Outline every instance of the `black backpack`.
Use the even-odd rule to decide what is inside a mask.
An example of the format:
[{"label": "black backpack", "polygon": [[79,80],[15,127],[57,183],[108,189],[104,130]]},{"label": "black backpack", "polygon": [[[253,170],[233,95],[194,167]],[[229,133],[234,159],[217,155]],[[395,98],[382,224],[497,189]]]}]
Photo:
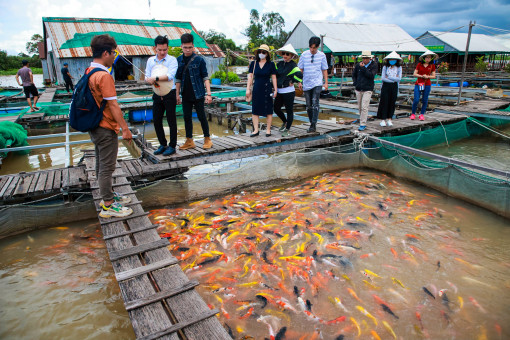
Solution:
[{"label": "black backpack", "polygon": [[106,100],[103,100],[99,108],[93,96],[88,83],[90,76],[96,72],[100,71],[107,72],[100,68],[95,68],[88,73],[84,75],[78,82],[73,93],[69,114],[69,121],[72,128],[82,132],[87,132],[98,127],[103,117],[103,111],[106,105]]}]

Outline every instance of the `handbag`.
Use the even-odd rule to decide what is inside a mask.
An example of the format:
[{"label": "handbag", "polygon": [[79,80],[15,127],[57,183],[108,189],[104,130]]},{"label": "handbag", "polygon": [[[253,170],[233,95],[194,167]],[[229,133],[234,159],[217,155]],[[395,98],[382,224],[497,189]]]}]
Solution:
[{"label": "handbag", "polygon": [[[250,91],[250,95],[246,95],[246,102],[251,102],[252,100],[252,95],[253,95],[252,91]],[[256,65],[256,61],[253,61],[254,65],[252,73],[253,77],[252,78],[254,78],[254,72],[255,70]],[[254,81],[254,79],[253,79],[253,83]]]}]

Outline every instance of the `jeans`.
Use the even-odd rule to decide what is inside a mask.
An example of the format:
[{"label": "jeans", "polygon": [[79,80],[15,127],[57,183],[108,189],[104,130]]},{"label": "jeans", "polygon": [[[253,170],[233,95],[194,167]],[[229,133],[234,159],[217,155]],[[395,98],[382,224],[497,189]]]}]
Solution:
[{"label": "jeans", "polygon": [[177,144],[177,131],[176,108],[176,90],[172,90],[166,95],[162,97],[155,94],[153,96],[153,121],[156,134],[159,142],[161,146],[167,146],[167,141],[163,127],[163,118],[165,111],[168,125],[170,130],[170,142],[169,146],[175,148]]},{"label": "jeans", "polygon": [[[293,112],[293,108],[295,96],[295,92],[290,92],[288,93],[278,93],[275,99],[274,104],[274,111],[279,118],[286,124],[286,129],[289,130],[292,125],[294,116]],[[281,108],[284,104],[287,115],[286,118]]]},{"label": "jeans", "polygon": [[320,93],[322,90],[322,86],[318,86],[304,92],[305,99],[306,101],[307,113],[311,124],[316,124],[318,119],[319,109],[319,103]]},{"label": "jeans", "polygon": [[359,91],[355,91],[360,114],[360,126],[365,126],[367,122],[369,107],[370,102],[372,94],[372,91]]},{"label": "jeans", "polygon": [[210,137],[209,130],[208,122],[205,113],[204,104],[205,100],[204,96],[203,98],[193,101],[182,100],[182,107],[185,124],[186,138],[193,138],[193,129],[192,110],[193,106],[194,106],[203,131],[204,137]]},{"label": "jeans", "polygon": [[96,174],[98,182],[100,194],[104,202],[113,200],[114,196],[112,185],[112,177],[116,167],[118,148],[118,138],[115,131],[101,127],[97,127],[96,129],[89,131],[90,138],[94,144],[95,148]]},{"label": "jeans", "polygon": [[68,93],[70,88],[72,93],[74,90],[74,86],[72,82],[72,80],[65,80],[65,88]]},{"label": "jeans", "polygon": [[[424,88],[422,96],[422,100],[421,115],[425,114],[427,108],[428,102],[428,98],[431,91],[431,86],[429,85],[425,85]],[[414,92],[414,97],[412,107],[412,114],[415,114],[417,109],[418,104],[420,99],[421,92],[419,89],[419,85],[415,85]]]}]

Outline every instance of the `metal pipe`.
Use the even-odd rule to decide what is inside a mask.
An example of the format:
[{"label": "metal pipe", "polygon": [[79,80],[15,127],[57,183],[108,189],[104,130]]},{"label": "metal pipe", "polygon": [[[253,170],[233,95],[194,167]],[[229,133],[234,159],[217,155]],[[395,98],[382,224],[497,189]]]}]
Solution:
[{"label": "metal pipe", "polygon": [[[67,135],[67,134],[68,133],[60,133],[56,134],[40,135],[35,136],[31,136],[27,137],[27,140],[43,139],[57,137],[63,137]],[[70,132],[68,135],[71,136],[80,135],[84,135],[89,133],[81,132]]]},{"label": "metal pipe", "polygon": [[[60,143],[53,143],[37,145],[30,146],[14,147],[0,149],[0,152],[6,152],[20,151],[37,149],[44,148],[48,148],[61,147],[66,146],[66,142],[62,142]],[[81,144],[92,143],[92,141],[90,140],[81,140],[79,141],[71,141],[67,144],[72,145],[77,145]],[[133,139],[137,138],[140,136],[138,135],[133,135]],[[119,136],[118,139],[122,139],[122,136]]]},{"label": "metal pipe", "polygon": [[65,157],[65,167],[68,167],[70,164],[70,150],[69,141],[70,143],[69,136],[69,121],[67,121],[66,124],[66,132]]},{"label": "metal pipe", "polygon": [[459,84],[459,92],[458,96],[457,105],[461,104],[460,103],[462,90],[464,79],[467,62],[469,47],[471,37],[472,27],[477,23],[475,22],[472,23],[470,20],[469,27],[468,36],[466,46],[464,58],[463,67],[461,76],[461,80]]}]

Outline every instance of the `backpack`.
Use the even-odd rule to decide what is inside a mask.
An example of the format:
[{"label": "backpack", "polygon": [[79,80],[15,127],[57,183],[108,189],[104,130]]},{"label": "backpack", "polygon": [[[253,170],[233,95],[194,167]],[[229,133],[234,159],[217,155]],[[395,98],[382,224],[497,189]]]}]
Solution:
[{"label": "backpack", "polygon": [[103,111],[106,105],[106,100],[103,100],[99,108],[96,102],[89,87],[88,82],[91,75],[98,71],[107,72],[99,68],[95,68],[88,73],[84,75],[78,82],[73,93],[69,114],[69,120],[71,127],[78,131],[87,132],[98,127],[103,117]]}]

